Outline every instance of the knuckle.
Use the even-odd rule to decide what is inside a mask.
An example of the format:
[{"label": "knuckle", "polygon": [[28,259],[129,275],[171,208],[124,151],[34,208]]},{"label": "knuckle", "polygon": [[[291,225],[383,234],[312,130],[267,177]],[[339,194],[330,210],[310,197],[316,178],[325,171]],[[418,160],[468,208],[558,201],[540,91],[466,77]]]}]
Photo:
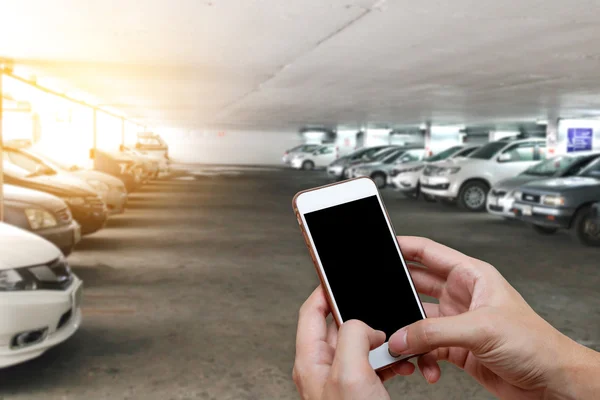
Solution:
[{"label": "knuckle", "polygon": [[437,334],[437,330],[435,326],[427,320],[424,320],[418,327],[416,334],[418,343],[422,346],[429,349],[435,347]]}]

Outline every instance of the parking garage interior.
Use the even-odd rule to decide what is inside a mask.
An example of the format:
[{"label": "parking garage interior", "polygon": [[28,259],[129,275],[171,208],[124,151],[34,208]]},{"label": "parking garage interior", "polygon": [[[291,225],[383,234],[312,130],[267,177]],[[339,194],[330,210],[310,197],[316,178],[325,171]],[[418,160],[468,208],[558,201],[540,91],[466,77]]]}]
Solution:
[{"label": "parking garage interior", "polygon": [[[429,238],[494,266],[535,312],[573,342],[596,353],[600,350],[600,275],[597,262],[600,239],[600,99],[597,11],[596,2],[510,1],[411,2],[404,0],[374,0],[279,2],[273,0],[238,2],[229,0],[119,1],[0,1],[0,246],[0,345],[0,399],[294,399],[304,395],[293,379],[299,308],[320,282],[292,208],[292,198],[300,191],[362,177],[374,180],[397,235]],[[420,373],[392,378],[384,384],[391,398],[434,399],[490,399],[499,398],[454,364],[441,362],[441,380],[431,385]],[[342,239],[350,252],[368,232],[354,231]],[[31,296],[26,308],[18,308],[15,295]],[[52,270],[52,282],[35,272],[38,266]],[[437,301],[423,294],[422,301]]]}]

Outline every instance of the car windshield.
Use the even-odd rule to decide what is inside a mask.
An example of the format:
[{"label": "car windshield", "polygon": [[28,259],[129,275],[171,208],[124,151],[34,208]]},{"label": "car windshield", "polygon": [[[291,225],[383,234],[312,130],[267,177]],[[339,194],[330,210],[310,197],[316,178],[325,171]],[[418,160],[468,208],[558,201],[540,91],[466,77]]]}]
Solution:
[{"label": "car windshield", "polygon": [[386,164],[391,164],[393,163],[406,152],[402,150],[396,150],[389,154],[382,159],[381,161]]},{"label": "car windshield", "polygon": [[587,167],[578,174],[579,176],[592,177],[598,179],[600,179],[600,158],[598,158]]},{"label": "car windshield", "polygon": [[372,160],[376,156],[378,156],[385,152],[394,150],[389,148],[379,147],[372,147],[360,149],[355,152],[351,155],[351,159],[354,160],[362,159],[365,160]]},{"label": "car windshield", "polygon": [[507,142],[500,141],[496,142],[492,142],[485,145],[480,148],[472,153],[469,157],[470,158],[489,160],[508,144]]},{"label": "car windshield", "polygon": [[25,178],[29,176],[30,172],[23,168],[18,166],[11,161],[9,157],[8,152],[4,151],[3,154],[3,163],[4,175],[20,178]]},{"label": "car windshield", "polygon": [[463,147],[461,146],[456,146],[449,148],[439,153],[427,158],[425,161],[432,162],[444,160],[450,157],[454,154],[460,149]]},{"label": "car windshield", "polygon": [[558,156],[541,162],[527,169],[522,174],[526,175],[543,176],[549,177],[560,173],[568,169],[574,164],[582,159],[584,157],[562,156]]}]

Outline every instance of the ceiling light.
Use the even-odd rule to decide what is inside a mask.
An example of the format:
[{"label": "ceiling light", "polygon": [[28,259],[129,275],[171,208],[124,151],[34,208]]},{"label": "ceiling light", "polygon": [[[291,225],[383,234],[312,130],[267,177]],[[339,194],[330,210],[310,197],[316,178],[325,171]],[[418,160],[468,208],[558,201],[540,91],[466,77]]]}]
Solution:
[{"label": "ceiling light", "polygon": [[548,121],[546,120],[540,120],[542,119],[536,121],[537,126],[538,125],[547,125],[548,123]]}]

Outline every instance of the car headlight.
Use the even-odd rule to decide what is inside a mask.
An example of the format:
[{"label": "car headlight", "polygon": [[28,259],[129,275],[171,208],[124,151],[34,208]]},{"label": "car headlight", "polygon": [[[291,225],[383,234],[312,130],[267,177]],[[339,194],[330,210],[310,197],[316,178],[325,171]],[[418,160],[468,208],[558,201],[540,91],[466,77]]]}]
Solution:
[{"label": "car headlight", "polygon": [[559,206],[563,206],[565,203],[565,198],[561,196],[553,195],[547,195],[542,197],[542,204],[549,206],[555,206],[555,207]]},{"label": "car headlight", "polygon": [[520,191],[514,191],[512,194],[515,199],[517,200],[521,200],[522,198],[522,192]]},{"label": "car headlight", "polygon": [[438,175],[442,176],[446,176],[458,173],[461,169],[460,167],[448,167],[446,168],[440,168],[437,172]]},{"label": "car headlight", "polygon": [[37,284],[33,281],[29,281],[23,278],[23,277],[17,270],[13,269],[9,269],[7,270],[0,270],[0,291],[11,291],[34,290],[37,288]]},{"label": "car headlight", "polygon": [[87,182],[93,189],[100,193],[105,193],[109,191],[110,187],[105,183],[96,179],[91,179],[87,180]]},{"label": "car headlight", "polygon": [[397,174],[400,174],[412,172],[417,172],[422,170],[426,166],[419,166],[411,168],[399,169],[397,170]]},{"label": "car headlight", "polygon": [[82,197],[67,197],[62,199],[68,203],[68,204],[76,206],[84,205],[85,203],[85,199]]},{"label": "car headlight", "polygon": [[31,229],[36,230],[53,227],[57,225],[57,220],[52,214],[47,211],[40,209],[34,209],[26,209],[24,211],[30,225]]}]

